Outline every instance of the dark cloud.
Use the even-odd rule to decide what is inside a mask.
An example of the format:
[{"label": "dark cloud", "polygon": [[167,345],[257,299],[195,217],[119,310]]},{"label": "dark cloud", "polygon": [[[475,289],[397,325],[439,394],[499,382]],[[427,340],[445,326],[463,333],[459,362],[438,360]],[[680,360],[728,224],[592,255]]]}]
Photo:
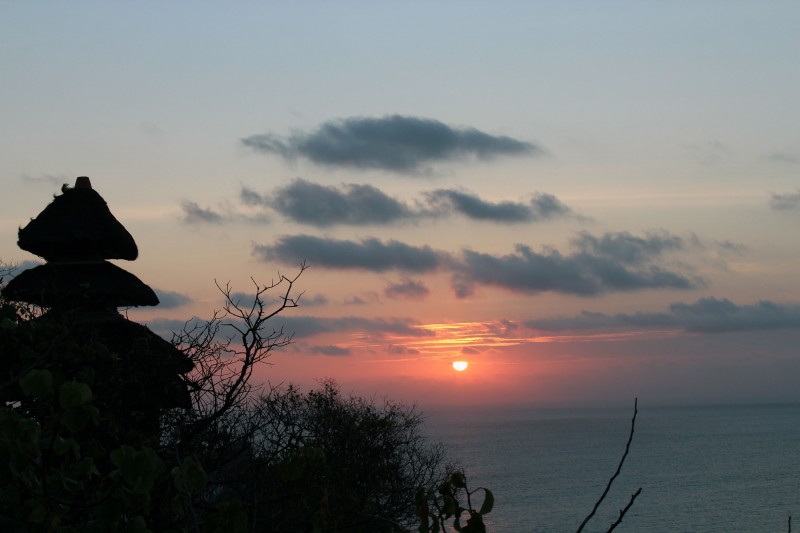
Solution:
[{"label": "dark cloud", "polygon": [[598,238],[586,232],[579,232],[573,242],[581,251],[595,256],[613,259],[621,263],[635,265],[656,257],[669,250],[678,250],[684,248],[684,242],[681,237],[662,232],[647,232],[644,237],[637,237],[627,232],[607,233]]},{"label": "dark cloud", "polygon": [[476,220],[485,220],[503,223],[517,223],[537,221],[570,214],[571,210],[564,205],[553,195],[537,193],[529,203],[505,201],[495,203],[486,201],[467,191],[452,189],[439,189],[426,193],[428,200],[435,209],[444,213],[452,211]]},{"label": "dark cloud", "polygon": [[163,309],[174,309],[191,303],[192,299],[182,293],[155,288],[154,290],[159,300],[159,307]]},{"label": "dark cloud", "polygon": [[435,120],[408,116],[393,115],[379,118],[353,117],[324,123],[311,133],[297,132],[285,137],[271,133],[250,136],[241,140],[244,145],[259,152],[277,155],[286,159],[304,158],[316,164],[361,169],[377,169],[398,172],[419,174],[427,170],[430,165],[441,162],[474,158],[485,159],[501,156],[541,154],[543,150],[536,145],[505,136],[494,136],[472,128],[456,128]]},{"label": "dark cloud", "polygon": [[248,187],[242,187],[239,192],[238,205],[223,201],[218,208],[204,208],[191,201],[183,202],[184,220],[190,223],[268,222],[265,210],[272,210],[297,223],[323,227],[338,225],[364,226],[369,225],[390,225],[406,222],[415,223],[425,220],[460,215],[475,220],[506,224],[535,222],[566,216],[583,219],[551,194],[537,193],[528,201],[508,201],[490,202],[465,189],[440,189],[422,193],[422,198],[409,202],[390,196],[373,185],[346,183],[339,186],[326,186],[298,178],[287,185],[276,189],[271,194],[262,194]]},{"label": "dark cloud", "polygon": [[453,288],[458,296],[465,297],[474,294],[476,286],[485,285],[497,286],[511,290],[535,293],[550,291],[583,296],[592,296],[608,292],[628,291],[648,289],[690,289],[702,286],[704,282],[653,264],[653,260],[659,258],[666,250],[677,250],[684,247],[681,238],[665,234],[648,234],[644,237],[636,237],[626,233],[612,233],[597,237],[581,232],[574,242],[579,251],[565,256],[555,250],[547,249],[540,253],[534,251],[528,246],[517,244],[515,253],[503,256],[499,256],[467,250],[463,254],[462,263],[456,264],[453,279]]},{"label": "dark cloud", "polygon": [[390,283],[384,288],[384,294],[387,298],[394,299],[421,300],[427,297],[430,291],[422,282],[405,277],[398,282]]},{"label": "dark cloud", "polygon": [[778,194],[772,193],[769,204],[772,209],[780,211],[789,211],[800,210],[800,189],[793,193]]},{"label": "dark cloud", "polygon": [[348,348],[344,348],[339,346],[333,345],[321,345],[317,346],[313,346],[310,351],[315,354],[319,354],[329,356],[347,356],[351,354],[351,350]]},{"label": "dark cloud", "polygon": [[346,184],[340,189],[312,183],[302,179],[297,179],[287,186],[276,190],[270,200],[261,200],[286,217],[296,222],[324,227],[336,224],[363,225],[379,224],[384,225],[413,217],[414,213],[403,203],[387,195],[375,187],[368,185]]},{"label": "dark cloud", "polygon": [[789,305],[779,304],[769,301],[760,301],[752,305],[737,305],[727,299],[703,298],[691,304],[681,302],[670,304],[668,312],[654,313],[617,314],[613,315],[585,311],[575,317],[559,317],[525,322],[525,326],[535,330],[550,331],[598,329],[610,329],[631,327],[652,328],[678,328],[688,332],[703,333],[719,333],[764,330],[800,329],[800,305]]},{"label": "dark cloud", "polygon": [[549,247],[538,253],[526,245],[518,244],[513,254],[497,255],[467,250],[456,256],[424,246],[416,247],[396,241],[383,242],[377,239],[366,239],[360,242],[330,239],[305,235],[281,237],[274,245],[255,245],[253,253],[260,260],[293,263],[305,261],[314,266],[330,269],[357,269],[379,272],[394,270],[421,273],[446,270],[452,273],[451,286],[460,299],[473,295],[479,286],[491,286],[528,293],[553,292],[583,296],[594,296],[602,293],[651,289],[692,289],[704,286],[704,280],[666,269],[663,265],[663,253],[687,248],[682,238],[665,233],[649,233],[639,237],[624,233],[610,233],[597,237],[581,232],[573,243],[578,250],[566,256]]},{"label": "dark cloud", "polygon": [[252,253],[261,260],[294,263],[306,261],[312,266],[333,269],[361,269],[379,272],[394,270],[417,272],[427,272],[436,269],[443,260],[443,254],[435,251],[427,246],[415,247],[393,240],[386,242],[373,238],[366,239],[359,242],[329,239],[307,235],[283,236],[273,245],[256,245]]}]

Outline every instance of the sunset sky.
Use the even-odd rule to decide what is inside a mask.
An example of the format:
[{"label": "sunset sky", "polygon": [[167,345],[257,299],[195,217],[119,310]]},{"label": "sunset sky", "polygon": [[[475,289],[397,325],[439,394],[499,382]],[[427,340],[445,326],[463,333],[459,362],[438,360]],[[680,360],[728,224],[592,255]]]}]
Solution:
[{"label": "sunset sky", "polygon": [[[214,280],[245,294],[252,291],[251,276],[261,284],[309,265],[297,283],[301,302],[275,322],[296,333],[294,345],[275,353],[259,379],[310,386],[319,378],[334,377],[345,391],[428,404],[526,402],[552,405],[651,404],[800,401],[800,37],[799,2],[598,2],[74,2],[4,2],[0,8],[0,222],[0,260],[27,268],[41,259],[16,248],[16,230],[41,211],[64,184],[86,175],[139,244],[139,260],[117,263],[156,289],[163,305],[129,311],[129,316],[166,335],[192,316],[207,318],[223,304]],[[453,360],[470,361],[466,372],[454,372]]]}]

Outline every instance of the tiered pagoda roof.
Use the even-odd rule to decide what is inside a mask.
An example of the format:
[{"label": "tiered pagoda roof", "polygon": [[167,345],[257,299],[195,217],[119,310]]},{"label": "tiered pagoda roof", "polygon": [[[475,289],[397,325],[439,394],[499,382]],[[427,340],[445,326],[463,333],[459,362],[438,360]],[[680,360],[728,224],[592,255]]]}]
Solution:
[{"label": "tiered pagoda roof", "polygon": [[112,308],[134,306],[153,306],[159,303],[156,293],[134,275],[106,261],[110,259],[136,260],[139,251],[132,236],[112,214],[103,198],[93,189],[88,177],[78,177],[73,188],[63,188],[63,194],[56,197],[40,214],[19,230],[18,246],[45,259],[46,264],[24,271],[8,283],[3,293],[9,299],[23,301],[47,308],[80,307]]},{"label": "tiered pagoda roof", "polygon": [[189,407],[189,392],[179,375],[189,372],[193,367],[191,360],[182,352],[143,325],[127,320],[117,311],[118,307],[158,305],[159,301],[154,291],[134,275],[111,263],[109,259],[136,260],[138,249],[132,236],[112,214],[103,198],[92,187],[88,177],[78,177],[74,187],[65,187],[43,211],[19,231],[18,246],[45,259],[45,264],[24,271],[9,281],[3,289],[3,296],[9,300],[31,303],[45,309],[41,320],[53,320],[67,324],[72,336],[101,343],[116,355],[115,364],[105,369],[95,369],[104,375],[99,390],[110,387],[109,395],[121,399],[120,411],[132,410],[146,414],[148,432],[157,433],[159,412],[168,407]]}]

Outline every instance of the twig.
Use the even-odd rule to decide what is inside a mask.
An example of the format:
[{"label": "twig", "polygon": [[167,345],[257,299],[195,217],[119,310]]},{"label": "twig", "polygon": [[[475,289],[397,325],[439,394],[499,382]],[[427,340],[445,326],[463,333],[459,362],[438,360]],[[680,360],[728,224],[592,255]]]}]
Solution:
[{"label": "twig", "polygon": [[601,504],[607,495],[614,481],[620,472],[623,464],[629,452],[633,437],[635,428],[635,422],[638,410],[638,398],[635,399],[633,416],[631,422],[631,427],[629,436],[624,453],[613,476],[609,480],[604,491],[600,497],[595,503],[593,509],[580,525],[576,533],[580,533],[589,521],[595,514]]},{"label": "twig", "polygon": [[641,492],[643,488],[639,488],[631,497],[628,503],[625,508],[621,509],[619,516],[615,522],[610,526],[606,533],[609,533],[615,529],[622,521],[624,516],[633,504],[635,499]]}]

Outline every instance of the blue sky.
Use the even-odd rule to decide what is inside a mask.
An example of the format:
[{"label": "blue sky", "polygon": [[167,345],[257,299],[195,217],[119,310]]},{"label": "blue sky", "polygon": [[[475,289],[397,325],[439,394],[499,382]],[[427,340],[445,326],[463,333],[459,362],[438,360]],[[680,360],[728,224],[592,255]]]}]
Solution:
[{"label": "blue sky", "polygon": [[[306,304],[284,318],[297,332],[295,345],[277,356],[264,378],[309,383],[326,375],[361,393],[383,392],[425,402],[442,400],[430,390],[449,390],[449,401],[626,402],[633,395],[669,403],[800,400],[795,384],[800,328],[800,257],[796,229],[800,215],[800,108],[794,103],[799,92],[800,7],[794,2],[443,2],[363,3],[70,2],[6,3],[0,8],[0,134],[4,190],[0,220],[0,260],[27,264],[36,258],[16,248],[16,230],[77,176],[87,175],[140,245],[140,259],[122,265],[161,292],[163,306],[130,311],[132,317],[164,330],[191,316],[206,316],[221,304],[213,280],[229,281],[246,293],[251,277],[267,282],[279,270],[291,273],[304,258],[312,267],[300,278]],[[456,376],[447,366],[454,358],[469,358],[470,370]]]}]

